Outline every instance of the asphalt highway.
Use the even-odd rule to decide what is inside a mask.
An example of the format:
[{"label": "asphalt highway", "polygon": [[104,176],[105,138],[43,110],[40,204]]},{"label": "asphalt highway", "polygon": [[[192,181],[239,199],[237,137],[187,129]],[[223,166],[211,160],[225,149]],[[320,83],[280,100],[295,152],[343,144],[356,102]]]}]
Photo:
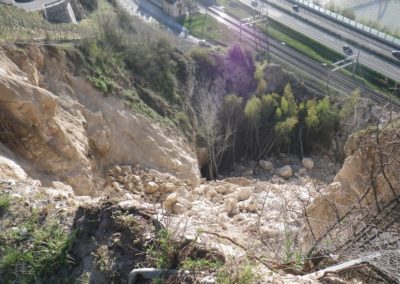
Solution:
[{"label": "asphalt highway", "polygon": [[[310,25],[303,21],[269,5],[262,3],[260,7],[255,8],[265,14],[266,14],[268,7],[268,16],[277,21],[325,45],[338,52],[343,53],[342,46],[349,44],[345,41],[340,39],[322,30]],[[360,63],[396,81],[400,82],[400,60],[399,64],[395,64],[367,50],[361,48],[359,59]],[[371,39],[366,39],[356,38],[350,34],[347,36],[352,36],[352,40],[364,41],[360,44],[371,45]],[[382,47],[381,52],[387,56],[391,56],[391,49],[387,45],[386,47]],[[251,0],[239,0],[250,7],[251,5]],[[321,22],[321,26],[326,26],[327,22]],[[353,48],[354,52],[358,52],[358,48]],[[345,29],[343,26],[341,29]]]},{"label": "asphalt highway", "polygon": [[330,87],[350,93],[356,89],[360,89],[364,95],[368,96],[379,105],[384,106],[391,105],[395,110],[400,111],[400,103],[396,101],[392,101],[387,97],[364,86],[358,84],[350,78],[337,72],[333,73],[330,72],[329,68],[309,58],[276,40],[269,38],[260,32],[250,27],[246,26],[240,24],[240,21],[228,15],[222,11],[214,7],[207,8],[201,7],[201,9],[206,10],[208,15],[214,18],[222,24],[225,25],[232,30],[240,33],[241,28],[241,35],[260,47],[265,49],[269,45],[269,51],[283,60],[321,81],[325,82],[329,81]]}]

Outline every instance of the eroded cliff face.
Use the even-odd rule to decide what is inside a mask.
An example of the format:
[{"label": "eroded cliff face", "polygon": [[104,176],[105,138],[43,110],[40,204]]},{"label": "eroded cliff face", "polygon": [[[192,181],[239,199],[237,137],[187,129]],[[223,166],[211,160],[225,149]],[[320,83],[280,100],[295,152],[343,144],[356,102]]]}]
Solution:
[{"label": "eroded cliff face", "polygon": [[93,194],[102,189],[104,170],[115,164],[136,164],[170,173],[181,179],[188,179],[191,183],[198,184],[200,177],[195,152],[178,136],[168,137],[161,128],[153,124],[144,117],[125,108],[121,101],[113,97],[106,97],[95,89],[83,78],[74,76],[56,54],[44,49],[30,47],[23,51],[13,50],[0,50],[0,104],[1,142],[14,152],[18,158],[26,161],[22,166],[27,173],[45,183],[58,180],[71,185],[77,194]]},{"label": "eroded cliff face", "polygon": [[[347,157],[341,169],[337,174],[333,182],[326,189],[322,190],[307,210],[313,233],[316,238],[321,237],[326,231],[330,227],[341,219],[350,214],[360,216],[374,215],[384,211],[387,206],[397,200],[400,194],[400,140],[399,119],[392,122],[386,122],[382,125],[374,127],[372,126],[364,130],[356,132],[349,137],[345,146],[345,152]],[[356,222],[354,226],[361,225],[362,222]]]}]

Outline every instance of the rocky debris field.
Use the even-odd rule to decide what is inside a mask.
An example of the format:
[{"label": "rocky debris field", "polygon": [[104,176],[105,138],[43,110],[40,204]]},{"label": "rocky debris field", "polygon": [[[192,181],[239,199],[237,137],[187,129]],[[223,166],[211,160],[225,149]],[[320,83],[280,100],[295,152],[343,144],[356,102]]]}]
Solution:
[{"label": "rocky debris field", "polygon": [[[295,255],[302,253],[300,244],[304,242],[303,214],[306,207],[315,197],[318,191],[327,186],[326,182],[317,178],[320,172],[327,172],[331,164],[319,158],[317,166],[311,157],[296,162],[294,157],[287,157],[283,160],[252,162],[253,168],[248,166],[247,170],[252,170],[255,176],[239,177],[229,177],[214,181],[204,181],[198,186],[192,185],[189,180],[183,181],[168,174],[127,165],[113,167],[107,172],[106,191],[109,196],[124,198],[123,206],[134,206],[138,204],[154,212],[154,217],[175,234],[217,250],[227,258],[232,258],[241,261],[253,260],[263,273],[285,262],[296,262]],[[289,176],[282,170],[288,168]],[[246,164],[238,166],[245,169]],[[294,162],[284,166],[285,162]]]},{"label": "rocky debris field", "polygon": [[[157,230],[164,227],[181,245],[195,242],[197,246],[202,247],[223,261],[234,261],[237,266],[251,261],[252,265],[263,283],[281,278],[280,274],[267,274],[273,269],[277,269],[280,263],[295,261],[293,256],[303,238],[301,217],[305,208],[324,184],[317,182],[307,174],[312,171],[311,167],[301,176],[296,174],[288,179],[277,177],[269,181],[264,181],[251,177],[232,177],[210,182],[203,180],[199,186],[194,185],[188,180],[181,180],[169,174],[140,167],[136,165],[121,165],[110,168],[106,173],[104,191],[100,197],[76,196],[71,187],[60,182],[53,182],[52,186],[43,187],[39,181],[28,178],[21,180],[3,178],[2,193],[10,197],[13,208],[20,208],[20,215],[12,215],[8,209],[3,213],[1,227],[2,231],[17,231],[22,234],[34,233],[33,229],[25,228],[24,211],[37,213],[41,221],[37,223],[39,227],[56,220],[63,232],[76,232],[75,240],[69,249],[69,254],[74,260],[68,274],[76,278],[87,277],[97,283],[107,283],[113,279],[118,279],[125,283],[130,270],[138,266],[156,266],[148,257],[148,249],[157,239]],[[191,275],[193,283],[215,283],[216,275],[214,270],[206,270],[205,272]],[[264,170],[265,161],[256,164],[257,170]],[[131,243],[138,244],[132,247]]]}]

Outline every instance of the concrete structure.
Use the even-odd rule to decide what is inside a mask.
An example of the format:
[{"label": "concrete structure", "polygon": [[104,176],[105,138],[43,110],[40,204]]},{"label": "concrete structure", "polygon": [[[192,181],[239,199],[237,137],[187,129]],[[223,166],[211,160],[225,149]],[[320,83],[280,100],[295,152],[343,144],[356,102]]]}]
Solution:
[{"label": "concrete structure", "polygon": [[58,0],[58,1],[47,4],[44,5],[44,10],[46,19],[50,22],[59,23],[76,23],[77,21],[73,10],[71,5],[69,1],[65,0]]},{"label": "concrete structure", "polygon": [[15,0],[0,0],[0,3],[4,3],[16,6],[23,9],[27,11],[44,11],[45,18],[50,22],[59,23],[75,23],[80,20],[86,17],[86,13],[79,0],[34,0],[20,1],[16,2]]},{"label": "concrete structure", "polygon": [[162,0],[163,8],[164,12],[165,12],[171,16],[174,17],[179,17],[185,15],[186,15],[187,10],[187,6],[185,1],[183,0]]}]

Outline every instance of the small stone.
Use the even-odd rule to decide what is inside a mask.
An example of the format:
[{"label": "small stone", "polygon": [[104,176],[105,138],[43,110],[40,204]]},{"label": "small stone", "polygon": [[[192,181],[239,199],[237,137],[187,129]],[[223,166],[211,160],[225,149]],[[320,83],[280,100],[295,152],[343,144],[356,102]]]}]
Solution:
[{"label": "small stone", "polygon": [[292,168],[288,165],[285,166],[277,169],[277,174],[282,177],[286,179],[290,178],[293,175]]},{"label": "small stone", "polygon": [[250,212],[257,212],[257,206],[258,208],[256,201],[252,200],[254,199],[250,199],[239,203],[239,206],[240,210]]},{"label": "small stone", "polygon": [[134,191],[135,185],[132,183],[126,183],[125,186],[126,189],[130,191]]},{"label": "small stone", "polygon": [[116,180],[120,183],[125,183],[125,177],[123,176],[117,176]]},{"label": "small stone", "polygon": [[220,185],[215,187],[215,191],[220,194],[224,194],[232,192],[231,191],[231,190],[224,186]]},{"label": "small stone", "polygon": [[251,196],[253,189],[250,187],[244,187],[240,188],[237,194],[237,197],[238,201],[242,201],[246,200]]},{"label": "small stone", "polygon": [[172,208],[172,212],[175,214],[182,214],[186,212],[188,210],[183,204],[179,203],[175,203]]},{"label": "small stone", "polygon": [[167,207],[167,209],[171,208],[173,204],[177,202],[177,200],[178,196],[176,192],[174,193],[172,193],[167,196],[163,204],[166,209]]},{"label": "small stone", "polygon": [[212,198],[212,200],[214,203],[218,203],[223,202],[224,199],[222,195],[220,194],[218,194]]},{"label": "small stone", "polygon": [[208,198],[212,198],[216,196],[217,194],[217,193],[214,188],[207,186],[203,188],[203,194]]},{"label": "small stone", "polygon": [[238,207],[237,200],[234,198],[229,198],[225,201],[224,206],[224,211],[227,212],[228,216],[231,217],[237,214],[238,214]]},{"label": "small stone", "polygon": [[169,183],[164,184],[163,189],[164,192],[169,193],[174,192],[176,190],[176,186],[172,183],[168,182]]},{"label": "small stone", "polygon": [[114,173],[118,173],[117,174],[121,173],[121,170],[122,172],[120,165],[119,167],[118,165],[114,167]]},{"label": "small stone", "polygon": [[314,161],[310,158],[303,158],[302,161],[302,165],[303,165],[305,169],[310,170],[314,167]]},{"label": "small stone", "polygon": [[300,176],[304,176],[306,174],[307,170],[304,168],[300,168],[298,171],[298,175]]},{"label": "small stone", "polygon": [[123,189],[118,182],[113,182],[112,185],[115,191],[120,192],[124,191],[123,190]]},{"label": "small stone", "polygon": [[151,194],[156,192],[159,188],[159,185],[158,187],[157,183],[151,181],[147,183],[144,188],[145,193],[147,193]]},{"label": "small stone", "polygon": [[131,180],[134,184],[138,184],[141,183],[141,179],[140,176],[134,175],[131,176]]},{"label": "small stone", "polygon": [[202,284],[212,284],[216,283],[215,280],[216,279],[212,276],[207,276],[203,278],[202,278],[200,282]]},{"label": "small stone", "polygon": [[127,165],[123,166],[121,166],[121,170],[122,174],[127,175],[132,173],[132,169],[131,166]]},{"label": "small stone", "polygon": [[260,167],[266,171],[271,172],[274,168],[273,162],[272,164],[271,162],[264,160],[260,160],[259,163]]}]

